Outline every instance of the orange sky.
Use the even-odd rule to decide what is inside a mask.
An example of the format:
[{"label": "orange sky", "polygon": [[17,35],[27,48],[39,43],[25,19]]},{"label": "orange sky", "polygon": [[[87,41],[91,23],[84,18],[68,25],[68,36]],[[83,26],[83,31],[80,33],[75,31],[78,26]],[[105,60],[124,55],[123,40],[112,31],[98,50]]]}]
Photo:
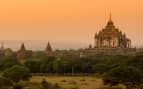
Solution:
[{"label": "orange sky", "polygon": [[134,45],[139,45],[139,46],[143,45],[143,39],[142,41],[143,35],[143,0],[0,0],[0,40],[49,40],[53,42],[74,43],[85,43],[85,45],[88,45],[89,43],[93,43],[93,39],[94,33],[100,30],[105,26],[109,16],[109,13],[112,12],[112,14],[113,20],[116,26],[128,35],[128,37],[132,39]]}]

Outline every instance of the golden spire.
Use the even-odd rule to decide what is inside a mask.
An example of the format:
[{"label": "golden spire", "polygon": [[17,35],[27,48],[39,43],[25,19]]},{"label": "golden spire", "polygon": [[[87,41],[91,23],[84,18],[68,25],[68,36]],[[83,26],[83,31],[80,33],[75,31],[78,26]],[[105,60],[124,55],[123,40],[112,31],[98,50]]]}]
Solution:
[{"label": "golden spire", "polygon": [[112,21],[112,16],[110,11],[109,22]]},{"label": "golden spire", "polygon": [[114,22],[113,24],[112,17],[111,13],[110,11],[109,19],[107,23],[106,27],[110,27],[110,26],[114,27]]}]

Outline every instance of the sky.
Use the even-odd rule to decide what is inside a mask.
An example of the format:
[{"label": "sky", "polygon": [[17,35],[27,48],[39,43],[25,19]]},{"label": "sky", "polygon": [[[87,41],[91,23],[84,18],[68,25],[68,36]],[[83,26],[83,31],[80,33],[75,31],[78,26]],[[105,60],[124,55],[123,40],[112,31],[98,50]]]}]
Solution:
[{"label": "sky", "polygon": [[[24,42],[30,39],[29,44],[31,41],[31,45],[32,45],[37,43],[35,43],[30,40],[42,41],[40,40],[45,41],[45,42],[50,41],[55,48],[78,48],[87,47],[89,43],[90,44],[93,44],[94,40],[94,34],[103,28],[104,28],[109,18],[110,11],[112,14],[112,18],[115,24],[115,26],[127,34],[127,35],[132,41],[133,46],[143,46],[143,39],[142,41],[143,35],[143,1],[141,0],[0,0],[0,41],[3,41],[8,40],[13,41],[18,40],[20,45],[20,42]],[[11,43],[5,43],[9,44],[9,48]],[[43,46],[42,42],[41,43]]]}]

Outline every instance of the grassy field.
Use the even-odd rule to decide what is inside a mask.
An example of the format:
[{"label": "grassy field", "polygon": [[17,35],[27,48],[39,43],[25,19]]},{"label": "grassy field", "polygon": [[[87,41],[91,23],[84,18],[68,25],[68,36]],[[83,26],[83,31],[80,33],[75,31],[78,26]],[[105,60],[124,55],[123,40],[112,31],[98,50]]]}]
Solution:
[{"label": "grassy field", "polygon": [[57,83],[64,89],[70,89],[76,87],[78,87],[78,89],[100,89],[103,85],[102,79],[95,77],[84,77],[80,76],[76,77],[68,76],[33,76],[31,80],[31,82],[35,83],[39,83],[44,79],[45,79],[49,82],[54,84]]}]

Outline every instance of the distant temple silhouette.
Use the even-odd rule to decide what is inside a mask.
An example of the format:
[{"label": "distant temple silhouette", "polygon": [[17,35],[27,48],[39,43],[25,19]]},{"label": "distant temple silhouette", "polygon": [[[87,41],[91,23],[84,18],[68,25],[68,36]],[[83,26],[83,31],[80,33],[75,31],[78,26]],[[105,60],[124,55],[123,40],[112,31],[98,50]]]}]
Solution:
[{"label": "distant temple silhouette", "polygon": [[18,50],[17,55],[17,59],[24,59],[26,56],[26,49],[24,43],[22,43],[21,46],[20,50]]},{"label": "distant temple silhouette", "polygon": [[[31,50],[26,50],[25,44],[23,43],[22,43],[20,48],[17,52],[17,59],[24,59],[28,57],[30,53],[30,56],[33,56],[35,52],[34,52]],[[47,56],[55,56],[55,53],[54,53],[50,44],[50,43],[49,41],[46,47],[44,52],[44,50],[39,53],[40,55],[42,53]],[[37,53],[36,55],[38,55]]]},{"label": "distant temple silhouette", "polygon": [[52,49],[50,42],[48,42],[48,43],[45,50],[45,54],[47,54],[47,56],[54,56],[55,55]]},{"label": "distant temple silhouette", "polygon": [[104,27],[106,28],[104,28],[97,33],[97,32],[95,33],[94,40],[95,40],[93,48],[91,44],[88,46],[90,47],[84,50],[79,54],[82,56],[93,56],[97,54],[113,55],[122,55],[135,54],[136,50],[135,48],[132,48],[131,41],[129,38],[127,38],[126,34],[122,32],[122,31],[115,27],[114,22],[112,20],[111,14],[110,12],[110,16],[106,26]]}]

